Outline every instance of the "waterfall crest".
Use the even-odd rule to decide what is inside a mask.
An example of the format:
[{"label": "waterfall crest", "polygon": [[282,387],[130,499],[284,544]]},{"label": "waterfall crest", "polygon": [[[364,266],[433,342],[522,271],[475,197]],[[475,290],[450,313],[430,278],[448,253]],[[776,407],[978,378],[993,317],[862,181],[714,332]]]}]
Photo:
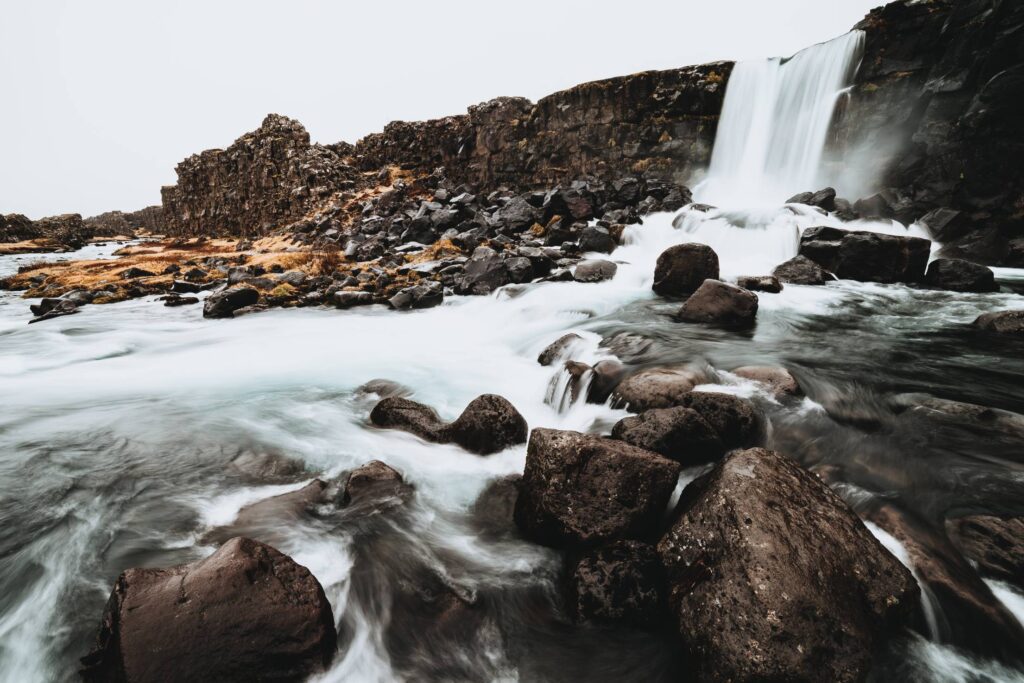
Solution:
[{"label": "waterfall crest", "polygon": [[822,154],[836,102],[854,77],[863,53],[864,31],[855,30],[828,42],[812,46],[787,59],[777,58],[741,62],[736,65],[729,80],[707,179],[694,190],[699,201],[721,205],[778,205],[797,192],[813,189],[823,181],[819,176]]}]

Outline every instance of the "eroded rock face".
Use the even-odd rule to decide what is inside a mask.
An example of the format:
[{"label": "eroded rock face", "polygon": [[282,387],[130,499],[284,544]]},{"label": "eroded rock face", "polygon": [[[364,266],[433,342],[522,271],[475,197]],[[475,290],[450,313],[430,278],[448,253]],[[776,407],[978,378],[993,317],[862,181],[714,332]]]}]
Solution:
[{"label": "eroded rock face", "polygon": [[83,659],[82,677],[87,681],[116,681],[265,680],[301,680],[326,668],[336,651],[336,635],[333,616],[322,587],[307,569],[271,547],[248,538],[234,538],[208,558],[170,569],[129,569],[118,578],[103,616],[95,649]]},{"label": "eroded rock face", "polygon": [[582,337],[575,333],[568,333],[560,337],[545,348],[538,356],[538,364],[545,366],[550,365],[557,361],[568,357],[568,352],[575,343],[581,341]]},{"label": "eroded rock face", "polygon": [[643,542],[626,540],[615,542],[584,554],[572,570],[569,580],[568,602],[573,618],[579,621],[626,622],[642,627],[659,625],[664,616],[664,585],[663,570],[654,547]]},{"label": "eroded rock face", "polygon": [[472,452],[483,455],[487,455],[526,441],[528,430],[526,421],[510,402],[498,395],[485,394],[473,400],[456,420],[450,423],[444,422],[432,407],[401,397],[386,397],[371,410],[370,419],[377,426],[405,430],[434,443],[455,443]]},{"label": "eroded rock face", "polygon": [[758,300],[757,295],[741,287],[709,278],[684,302],[677,315],[680,321],[698,323],[716,323],[722,325],[747,325],[755,319],[758,308]]},{"label": "eroded rock face", "polygon": [[178,184],[162,188],[163,216],[169,235],[215,235],[256,236],[265,234],[272,228],[299,218],[308,210],[334,192],[351,185],[358,175],[332,148],[310,144],[309,134],[299,122],[276,114],[269,114],[257,130],[243,135],[227,148],[208,150],[185,159],[177,167]]},{"label": "eroded rock face", "polygon": [[536,542],[557,547],[593,545],[613,540],[649,538],[657,533],[658,523],[676,483],[680,468],[678,464],[659,455],[622,442],[574,432],[549,429],[534,429],[530,436],[525,470],[514,512],[515,521],[523,534]]},{"label": "eroded rock face", "polygon": [[664,296],[684,296],[693,293],[708,279],[718,280],[719,274],[719,262],[717,254],[707,245],[696,243],[687,243],[672,246],[660,254],[657,260],[652,288],[657,293]]},{"label": "eroded rock face", "polygon": [[676,520],[657,546],[669,583],[669,601],[683,643],[701,681],[807,680],[860,681],[868,671],[874,650],[887,628],[903,619],[917,605],[918,589],[911,574],[875,539],[843,501],[813,475],[785,457],[761,448],[732,452],[708,474],[687,486],[677,509]]}]

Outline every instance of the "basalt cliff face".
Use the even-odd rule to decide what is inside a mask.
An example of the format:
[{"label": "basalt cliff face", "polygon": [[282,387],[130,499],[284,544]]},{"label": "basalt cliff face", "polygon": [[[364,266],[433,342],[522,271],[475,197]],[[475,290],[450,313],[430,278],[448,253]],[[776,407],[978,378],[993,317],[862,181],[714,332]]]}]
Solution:
[{"label": "basalt cliff face", "polygon": [[917,219],[940,207],[951,209],[924,219],[949,252],[997,264],[1024,265],[1024,168],[1019,161],[1024,153],[1024,3],[1014,0],[900,0],[874,10],[855,27],[866,32],[865,54],[856,83],[839,114],[832,141],[832,156],[838,159],[854,150],[869,163],[886,201],[900,219]]}]

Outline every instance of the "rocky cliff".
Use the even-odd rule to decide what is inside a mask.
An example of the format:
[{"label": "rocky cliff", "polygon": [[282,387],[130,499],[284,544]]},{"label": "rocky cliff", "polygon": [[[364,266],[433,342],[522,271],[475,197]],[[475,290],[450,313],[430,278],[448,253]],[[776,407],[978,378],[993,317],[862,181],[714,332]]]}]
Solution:
[{"label": "rocky cliff", "polygon": [[866,33],[865,55],[857,80],[835,127],[832,143],[834,158],[858,152],[885,189],[882,194],[900,218],[916,219],[937,208],[948,208],[924,219],[952,252],[995,263],[1024,265],[1024,167],[1019,163],[1024,151],[1024,3],[1015,0],[899,0],[872,11],[857,27]]},{"label": "rocky cliff", "polygon": [[352,186],[357,174],[333,149],[317,144],[311,144],[309,134],[298,121],[274,114],[266,116],[259,129],[242,136],[226,149],[208,150],[188,158],[177,166],[178,184],[161,190],[167,232],[179,235],[207,235],[228,234],[246,236],[264,234],[276,226],[296,219],[336,191]]}]

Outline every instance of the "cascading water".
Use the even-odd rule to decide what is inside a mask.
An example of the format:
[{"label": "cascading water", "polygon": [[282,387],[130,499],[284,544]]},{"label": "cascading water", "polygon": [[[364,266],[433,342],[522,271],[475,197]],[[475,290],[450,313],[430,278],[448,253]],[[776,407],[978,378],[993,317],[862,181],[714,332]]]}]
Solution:
[{"label": "cascading water", "polygon": [[694,191],[699,201],[726,206],[778,205],[795,193],[818,187],[822,181],[819,175],[822,153],[838,97],[849,84],[859,65],[863,50],[864,32],[856,30],[828,42],[810,47],[787,59],[777,58],[739,62],[730,75],[707,180]]}]

